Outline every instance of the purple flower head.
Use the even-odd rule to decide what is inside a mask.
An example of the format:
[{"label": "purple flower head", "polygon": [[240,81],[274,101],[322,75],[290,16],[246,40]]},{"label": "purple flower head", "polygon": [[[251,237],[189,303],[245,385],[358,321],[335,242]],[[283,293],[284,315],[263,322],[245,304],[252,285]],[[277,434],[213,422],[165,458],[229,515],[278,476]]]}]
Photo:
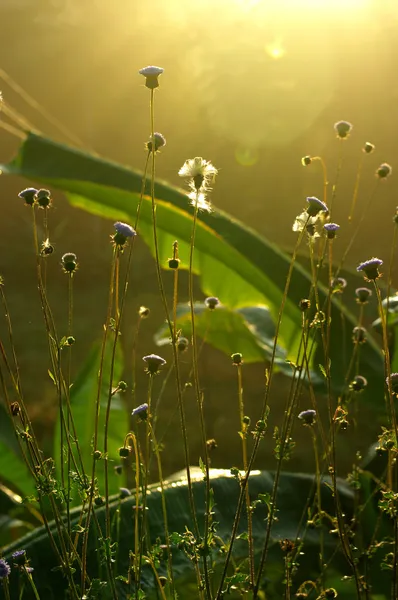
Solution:
[{"label": "purple flower head", "polygon": [[160,367],[166,364],[166,360],[159,356],[154,354],[149,354],[151,355],[144,356],[143,359],[146,363],[147,369],[146,367],[146,372],[151,375],[156,375],[159,371]]},{"label": "purple flower head", "polygon": [[9,565],[4,559],[0,559],[0,579],[3,579],[9,576],[11,572],[11,569]]},{"label": "purple flower head", "polygon": [[384,262],[380,259],[376,258],[372,258],[362,263],[357,267],[357,272],[363,272],[366,280],[370,281],[378,279],[380,277],[379,268]]},{"label": "purple flower head", "polygon": [[312,216],[316,216],[320,212],[328,212],[328,208],[326,204],[317,198],[315,197],[307,197],[307,199],[306,199],[308,203],[307,211],[308,215]]},{"label": "purple flower head", "polygon": [[141,413],[146,413],[146,412],[148,409],[148,404],[146,403],[144,403],[138,406],[134,409],[133,410],[131,414],[134,416]]},{"label": "purple flower head", "polygon": [[126,243],[129,238],[133,238],[136,234],[136,231],[129,225],[125,223],[121,222],[116,222],[114,225],[116,232],[111,238],[115,246],[122,250]]},{"label": "purple flower head", "polygon": [[390,376],[386,378],[386,384],[389,389],[391,385],[391,392],[396,396],[398,396],[398,373],[394,372],[396,373],[391,373],[391,375]]},{"label": "purple flower head", "polygon": [[328,239],[332,239],[335,238],[337,232],[340,228],[340,226],[338,224],[334,223],[327,223],[324,225],[324,229],[327,234]]},{"label": "purple flower head", "polygon": [[376,172],[376,175],[381,179],[386,178],[390,175],[392,171],[392,167],[387,163],[382,163],[378,168]]},{"label": "purple flower head", "polygon": [[344,139],[347,138],[352,129],[352,125],[350,122],[346,121],[340,121],[336,123],[335,122],[334,128],[337,134],[337,135],[340,139]]},{"label": "purple flower head", "polygon": [[315,422],[316,418],[316,411],[311,409],[307,410],[306,410],[299,413],[298,418],[302,420],[304,425],[308,426],[312,426]]},{"label": "purple flower head", "polygon": [[36,195],[38,191],[36,188],[34,188],[30,187],[23,190],[18,194],[19,197],[25,200],[25,204],[29,206],[33,206],[36,200]]},{"label": "purple flower head", "polygon": [[360,375],[356,375],[353,379],[350,384],[349,387],[351,391],[360,392],[364,390],[364,389],[368,384],[367,379]]},{"label": "purple flower head", "polygon": [[25,565],[27,561],[26,550],[22,549],[22,550],[17,551],[12,554],[12,558],[16,566],[17,565]]},{"label": "purple flower head", "polygon": [[211,310],[213,310],[219,306],[220,304],[220,300],[216,297],[207,297],[204,302],[205,306]]},{"label": "purple flower head", "polygon": [[115,228],[117,233],[127,238],[135,236],[136,234],[135,230],[129,225],[125,223],[121,222],[116,222],[114,225]]},{"label": "purple flower head", "polygon": [[355,295],[356,293],[357,300],[356,300],[358,304],[366,304],[368,301],[372,294],[372,290],[368,288],[364,287],[360,287],[355,290]]},{"label": "purple flower head", "polygon": [[127,488],[122,487],[122,488],[119,489],[119,498],[122,499],[131,496],[131,491]]}]

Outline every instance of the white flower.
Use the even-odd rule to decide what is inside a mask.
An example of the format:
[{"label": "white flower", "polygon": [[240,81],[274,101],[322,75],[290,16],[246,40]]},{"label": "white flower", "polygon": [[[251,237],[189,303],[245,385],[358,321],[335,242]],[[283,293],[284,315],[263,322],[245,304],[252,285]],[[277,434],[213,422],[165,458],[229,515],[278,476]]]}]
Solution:
[{"label": "white flower", "polygon": [[207,183],[210,179],[213,181],[218,171],[212,164],[210,161],[207,161],[201,157],[195,157],[195,158],[186,160],[184,164],[181,168],[178,173],[180,177],[188,178],[203,177],[203,180]]},{"label": "white flower", "polygon": [[160,67],[154,66],[148,66],[139,70],[139,74],[140,74],[146,77],[152,77],[161,75],[164,71],[164,69]]},{"label": "white flower", "polygon": [[203,210],[209,212],[211,212],[211,206],[210,202],[206,200],[206,196],[204,193],[200,193],[195,191],[192,191],[188,196],[191,201],[190,204],[195,207],[197,204],[198,210]]},{"label": "white flower", "polygon": [[201,157],[194,157],[196,158],[186,160],[184,164],[178,172],[179,176],[187,179],[191,191],[188,195],[192,205],[200,210],[205,210],[209,212],[211,209],[210,204],[206,199],[206,193],[211,189],[208,183],[212,183],[217,173],[217,169],[213,166],[211,162],[206,160]]},{"label": "white flower", "polygon": [[[307,228],[310,226],[315,226],[319,219],[319,215],[313,216],[314,217],[309,216],[307,211],[305,209],[302,213],[297,216],[293,225],[292,230],[295,232],[302,232],[305,226]],[[318,232],[314,232],[313,237],[320,237]]]}]

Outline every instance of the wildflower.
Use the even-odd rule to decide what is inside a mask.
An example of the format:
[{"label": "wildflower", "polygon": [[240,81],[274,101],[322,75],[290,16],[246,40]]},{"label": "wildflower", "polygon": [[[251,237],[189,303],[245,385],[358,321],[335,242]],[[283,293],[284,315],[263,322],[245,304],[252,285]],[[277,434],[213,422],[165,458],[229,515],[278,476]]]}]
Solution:
[{"label": "wildflower", "polygon": [[220,302],[218,298],[216,297],[207,297],[204,302],[205,306],[211,310],[213,310],[220,305]]},{"label": "wildflower", "polygon": [[311,156],[307,155],[308,156],[304,156],[301,160],[302,165],[305,166],[309,166],[311,164],[312,160]]},{"label": "wildflower", "polygon": [[353,328],[353,342],[356,343],[360,344],[365,343],[367,338],[366,335],[367,332],[365,328],[361,326],[358,326]]},{"label": "wildflower", "polygon": [[138,313],[140,318],[142,319],[148,317],[150,313],[150,309],[144,306],[140,306]]},{"label": "wildflower", "polygon": [[116,475],[121,475],[123,471],[123,469],[122,465],[116,465],[115,464],[114,469]]},{"label": "wildflower", "polygon": [[131,414],[133,416],[138,415],[136,414],[146,413],[148,409],[148,404],[146,403],[144,403],[138,406],[134,409],[133,410]]},{"label": "wildflower", "polygon": [[307,211],[304,211],[296,217],[292,229],[295,232],[302,232],[305,227],[308,235],[315,238],[320,236],[315,229],[315,227],[319,219],[319,215],[312,217],[308,215]]},{"label": "wildflower", "polygon": [[126,243],[128,238],[133,238],[136,234],[135,230],[129,225],[125,223],[121,222],[116,222],[114,225],[116,232],[111,238],[116,246],[122,248]]},{"label": "wildflower", "polygon": [[307,208],[307,214],[313,217],[317,215],[321,212],[328,212],[328,208],[326,204],[317,198],[315,197],[307,197],[307,201],[309,206]]},{"label": "wildflower", "polygon": [[352,128],[352,124],[346,121],[340,121],[336,123],[335,122],[334,128],[337,134],[337,138],[343,139],[347,138]]},{"label": "wildflower", "polygon": [[334,589],[336,588],[327,588],[324,593],[326,599],[333,599],[337,598],[338,595],[336,590]]},{"label": "wildflower", "polygon": [[211,450],[217,449],[218,446],[216,440],[212,438],[213,439],[210,439],[206,440],[206,445],[208,449],[208,450],[212,451]]},{"label": "wildflower", "polygon": [[375,148],[374,144],[373,144],[369,142],[364,143],[363,152],[369,154],[373,152]]},{"label": "wildflower", "polygon": [[25,565],[27,561],[26,550],[22,549],[22,550],[17,551],[12,554],[12,558],[14,562],[15,565]]},{"label": "wildflower", "polygon": [[237,366],[242,364],[243,360],[243,357],[241,353],[235,353],[231,355],[231,357],[233,364]]},{"label": "wildflower", "polygon": [[117,384],[117,389],[122,392],[125,392],[128,388],[128,386],[126,382],[124,381],[119,381],[118,386]]},{"label": "wildflower", "polygon": [[119,498],[122,499],[131,496],[131,491],[127,488],[122,487],[122,488],[119,489]]},{"label": "wildflower", "polygon": [[379,272],[379,268],[383,263],[383,261],[375,257],[361,263],[357,268],[358,272],[362,271],[365,275],[365,279],[369,281],[373,281],[377,279],[381,276]]},{"label": "wildflower", "polygon": [[127,458],[130,454],[132,449],[129,445],[129,447],[123,447],[119,448],[119,456],[122,458]]},{"label": "wildflower", "polygon": [[0,579],[3,579],[9,576],[11,572],[11,569],[9,565],[4,559],[0,559]]},{"label": "wildflower", "polygon": [[340,229],[340,226],[338,224],[334,223],[328,223],[324,225],[324,230],[326,231],[328,239],[334,239],[338,230]]},{"label": "wildflower", "polygon": [[50,256],[54,251],[54,247],[50,242],[49,238],[46,239],[46,240],[42,242],[41,246],[40,255],[43,257]]},{"label": "wildflower", "polygon": [[70,274],[77,270],[78,266],[77,262],[77,258],[76,254],[72,253],[67,253],[62,256],[61,261],[62,266],[65,273]]},{"label": "wildflower", "polygon": [[139,74],[143,75],[146,79],[145,85],[150,89],[154,89],[159,86],[158,77],[164,72],[163,68],[155,66],[148,66],[139,70]]},{"label": "wildflower", "polygon": [[398,225],[398,207],[397,205],[395,214],[393,218],[393,222],[397,225]]},{"label": "wildflower", "polygon": [[146,363],[147,366],[146,371],[148,374],[153,375],[157,374],[159,371],[160,367],[166,364],[166,360],[159,356],[154,354],[149,354],[151,355],[144,356],[143,359]]},{"label": "wildflower", "polygon": [[[154,144],[154,149],[155,153],[159,151],[160,148],[166,145],[166,140],[164,136],[160,133],[159,132],[155,132],[153,136]],[[152,152],[152,135],[150,139],[147,143],[146,141],[145,148],[149,151],[147,152]]]},{"label": "wildflower", "polygon": [[398,396],[398,373],[394,372],[396,373],[391,373],[391,375],[390,376],[386,378],[386,381],[387,387],[391,387],[391,392],[396,396]]},{"label": "wildflower", "polygon": [[349,389],[352,391],[359,392],[363,391],[364,389],[368,384],[367,379],[360,375],[356,375],[349,385]]},{"label": "wildflower", "polygon": [[189,340],[185,337],[179,337],[177,340],[177,347],[179,351],[179,352],[183,353],[184,352],[188,349],[189,344]]},{"label": "wildflower", "polygon": [[392,171],[392,167],[387,163],[382,163],[378,168],[376,171],[376,175],[381,179],[386,178],[390,175]]},{"label": "wildflower", "polygon": [[306,410],[299,413],[298,418],[302,420],[303,421],[303,425],[307,426],[311,426],[315,423],[316,419],[316,412],[315,410],[309,409],[310,410]]},{"label": "wildflower", "polygon": [[37,191],[36,195],[36,199],[39,206],[41,208],[45,209],[50,207],[52,203],[51,192],[45,189],[41,189]]},{"label": "wildflower", "polygon": [[358,304],[366,304],[371,296],[372,294],[372,290],[368,288],[364,287],[360,287],[355,290],[355,294],[358,298],[356,300]]},{"label": "wildflower", "polygon": [[311,301],[308,299],[301,299],[299,303],[299,306],[300,310],[304,312],[305,311],[309,309],[311,305]]},{"label": "wildflower", "polygon": [[338,277],[331,280],[331,288],[333,289],[334,293],[342,293],[345,288],[346,288],[347,284],[347,280],[341,277]]},{"label": "wildflower", "polygon": [[37,189],[31,187],[23,190],[17,196],[25,200],[25,204],[28,206],[33,206],[36,200],[36,195],[38,191]]},{"label": "wildflower", "polygon": [[179,268],[180,260],[177,258],[170,258],[172,259],[168,259],[168,265],[170,269],[175,270]]},{"label": "wildflower", "polygon": [[201,157],[196,157],[193,159],[187,159],[177,174],[180,176],[189,180],[191,179],[194,190],[199,191],[204,187],[206,187],[210,180],[213,181],[218,172],[211,162],[206,160]]},{"label": "wildflower", "polygon": [[186,160],[184,164],[178,172],[179,176],[187,179],[191,191],[188,196],[191,201],[191,204],[200,209],[210,211],[210,205],[206,198],[206,193],[211,189],[210,186],[218,172],[211,162],[206,160],[201,157],[194,157],[196,158]]}]

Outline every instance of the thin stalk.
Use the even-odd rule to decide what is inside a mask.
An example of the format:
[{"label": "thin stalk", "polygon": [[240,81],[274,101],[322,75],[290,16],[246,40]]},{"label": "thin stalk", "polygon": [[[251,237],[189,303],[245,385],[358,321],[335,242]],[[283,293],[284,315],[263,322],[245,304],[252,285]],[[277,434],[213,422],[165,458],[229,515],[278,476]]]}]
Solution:
[{"label": "thin stalk", "polygon": [[200,428],[202,440],[202,449],[205,458],[204,463],[205,475],[205,504],[204,527],[204,555],[203,560],[205,589],[208,600],[212,598],[208,565],[208,545],[210,514],[210,485],[209,462],[208,450],[206,442],[206,433],[204,416],[203,411],[203,396],[200,387],[198,367],[198,359],[196,341],[195,314],[193,284],[193,264],[196,228],[198,211],[199,192],[197,190],[190,245],[189,264],[189,296],[192,336],[191,340],[192,346],[192,364],[193,370],[194,386],[200,421]]},{"label": "thin stalk", "polygon": [[360,180],[362,169],[363,163],[363,159],[364,155],[362,154],[359,162],[357,172],[354,190],[351,206],[348,218],[348,221],[351,222],[353,217],[357,199],[358,195]]},{"label": "thin stalk", "polygon": [[[114,295],[114,277],[115,269],[116,251],[114,251],[112,261],[108,305],[103,337],[102,341],[96,400],[95,405],[94,428],[93,451],[94,453],[98,448],[99,416],[103,374],[106,344],[108,336],[110,321]],[[85,592],[85,585],[87,566],[87,558],[88,538],[91,516],[93,505],[95,486],[96,457],[93,457],[91,480],[87,510],[86,521],[81,554],[82,558],[82,569],[81,582],[82,596]]]},{"label": "thin stalk", "polygon": [[[267,371],[267,379],[261,413],[261,420],[265,418],[267,412],[268,402],[271,387],[273,370],[276,354],[277,342],[284,309],[290,284],[294,266],[298,251],[305,233],[309,218],[308,219],[298,237],[293,253],[286,279],[285,287],[276,325],[274,337],[274,342],[269,369]],[[242,509],[246,495],[246,489],[251,471],[259,446],[261,440],[261,436],[256,436],[245,476],[241,481],[241,487],[229,544],[220,581],[216,595],[216,600],[220,600],[222,596],[224,582],[226,577],[234,543],[237,533]],[[256,597],[258,590],[254,589],[254,598]]]},{"label": "thin stalk", "polygon": [[150,372],[149,377],[147,395],[147,402],[148,406],[146,419],[145,422],[145,434],[144,457],[143,483],[142,488],[141,507],[142,505],[142,529],[139,560],[138,567],[138,572],[136,582],[136,596],[138,600],[139,585],[141,578],[142,564],[142,560],[144,549],[145,536],[148,535],[147,543],[150,544],[150,541],[148,531],[145,531],[147,523],[146,514],[147,494],[149,478],[149,468],[151,443],[151,430],[150,421],[152,417],[151,414],[152,396],[153,376]]},{"label": "thin stalk", "polygon": [[[172,343],[176,380],[176,387],[184,447],[185,462],[190,508],[196,537],[199,538],[199,532],[196,514],[192,485],[186,424],[185,411],[182,398],[181,383],[178,354],[176,343]],[[152,151],[151,172],[151,195],[152,217],[155,258],[157,276],[159,289],[165,313],[165,316],[170,333],[171,339],[174,339],[173,334],[173,326],[170,319],[167,300],[164,288],[161,271],[158,242],[156,219],[155,184],[155,153]],[[150,98],[151,139],[154,140],[154,91],[152,88]],[[176,287],[174,293],[174,298],[176,293]]]},{"label": "thin stalk", "polygon": [[[244,421],[244,410],[243,389],[242,364],[240,363],[235,366],[237,366],[238,384],[238,399],[240,423],[240,434],[242,446],[242,455],[244,472],[246,472],[248,467],[247,444],[247,431],[248,427]],[[253,532],[252,519],[252,511],[250,501],[249,482],[246,488],[246,509],[248,525],[248,536],[249,558],[250,584],[253,589],[255,581],[254,560]]]},{"label": "thin stalk", "polygon": [[172,553],[170,543],[168,524],[168,520],[163,473],[161,459],[159,448],[159,446],[156,439],[154,430],[149,421],[148,420],[154,452],[156,458],[158,469],[159,480],[161,491],[161,498],[163,519],[168,560],[168,570],[169,580],[171,585],[172,597],[175,598],[176,594],[174,577],[172,559]]}]

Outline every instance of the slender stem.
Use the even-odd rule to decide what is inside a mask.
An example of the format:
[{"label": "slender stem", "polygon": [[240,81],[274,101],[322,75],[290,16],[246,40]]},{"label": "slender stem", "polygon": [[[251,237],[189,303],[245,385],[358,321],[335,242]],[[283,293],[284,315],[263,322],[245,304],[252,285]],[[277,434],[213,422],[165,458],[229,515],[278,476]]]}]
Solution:
[{"label": "slender stem", "polygon": [[[183,440],[189,499],[192,519],[194,526],[196,536],[199,537],[199,532],[195,507],[190,469],[190,464],[188,442],[185,414],[185,409],[183,404],[178,352],[176,343],[172,344],[175,369],[177,398],[178,402]],[[151,195],[152,217],[155,258],[157,276],[159,289],[165,313],[165,316],[170,333],[171,339],[174,339],[173,334],[173,326],[170,319],[167,300],[164,288],[161,270],[158,241],[156,219],[155,184],[155,153],[152,151],[151,172]],[[150,101],[151,127],[151,139],[154,139],[154,90],[151,90]]]},{"label": "slender stem", "polygon": [[[238,386],[239,415],[240,417],[240,434],[242,446],[242,455],[244,472],[246,472],[248,467],[247,444],[247,426],[244,421],[244,409],[243,390],[242,363],[238,364],[237,363]],[[249,558],[250,584],[252,589],[255,583],[253,535],[252,516],[252,510],[250,502],[249,482],[246,488],[246,509],[248,525],[248,536]]]},{"label": "slender stem", "polygon": [[348,218],[349,222],[351,222],[353,217],[357,199],[358,195],[360,179],[362,170],[363,161],[363,157],[364,155],[362,154],[359,162],[354,190],[352,201],[350,211]]},{"label": "slender stem", "polygon": [[[103,374],[106,345],[109,331],[109,327],[113,303],[114,291],[114,277],[115,269],[116,251],[114,251],[111,269],[110,283],[108,305],[101,350],[100,362],[97,387],[97,393],[95,405],[94,428],[93,450],[94,454],[98,447],[99,418],[100,410],[100,402],[101,398]],[[85,585],[87,565],[87,557],[88,539],[90,524],[91,514],[93,507],[95,484],[96,458],[93,457],[90,488],[85,527],[81,556],[82,556],[82,578],[81,582],[82,596],[85,592]]]},{"label": "slender stem", "polygon": [[209,462],[208,449],[206,441],[206,433],[203,409],[203,396],[200,389],[198,366],[198,360],[196,340],[195,315],[193,281],[193,266],[196,226],[197,222],[199,193],[197,190],[195,204],[190,246],[189,263],[189,296],[192,336],[191,340],[192,346],[192,361],[194,384],[196,398],[200,420],[200,428],[202,440],[202,449],[205,458],[204,463],[205,475],[205,504],[204,527],[204,556],[203,561],[206,595],[209,600],[212,598],[208,568],[208,554],[209,550],[208,546],[210,513],[210,483]]},{"label": "slender stem", "polygon": [[172,560],[172,553],[170,543],[168,524],[168,520],[163,473],[160,452],[158,443],[156,439],[154,430],[149,420],[148,420],[152,441],[153,447],[157,462],[159,479],[161,490],[161,497],[163,520],[168,560],[168,570],[169,580],[171,584],[172,596],[174,599],[176,594]]}]

